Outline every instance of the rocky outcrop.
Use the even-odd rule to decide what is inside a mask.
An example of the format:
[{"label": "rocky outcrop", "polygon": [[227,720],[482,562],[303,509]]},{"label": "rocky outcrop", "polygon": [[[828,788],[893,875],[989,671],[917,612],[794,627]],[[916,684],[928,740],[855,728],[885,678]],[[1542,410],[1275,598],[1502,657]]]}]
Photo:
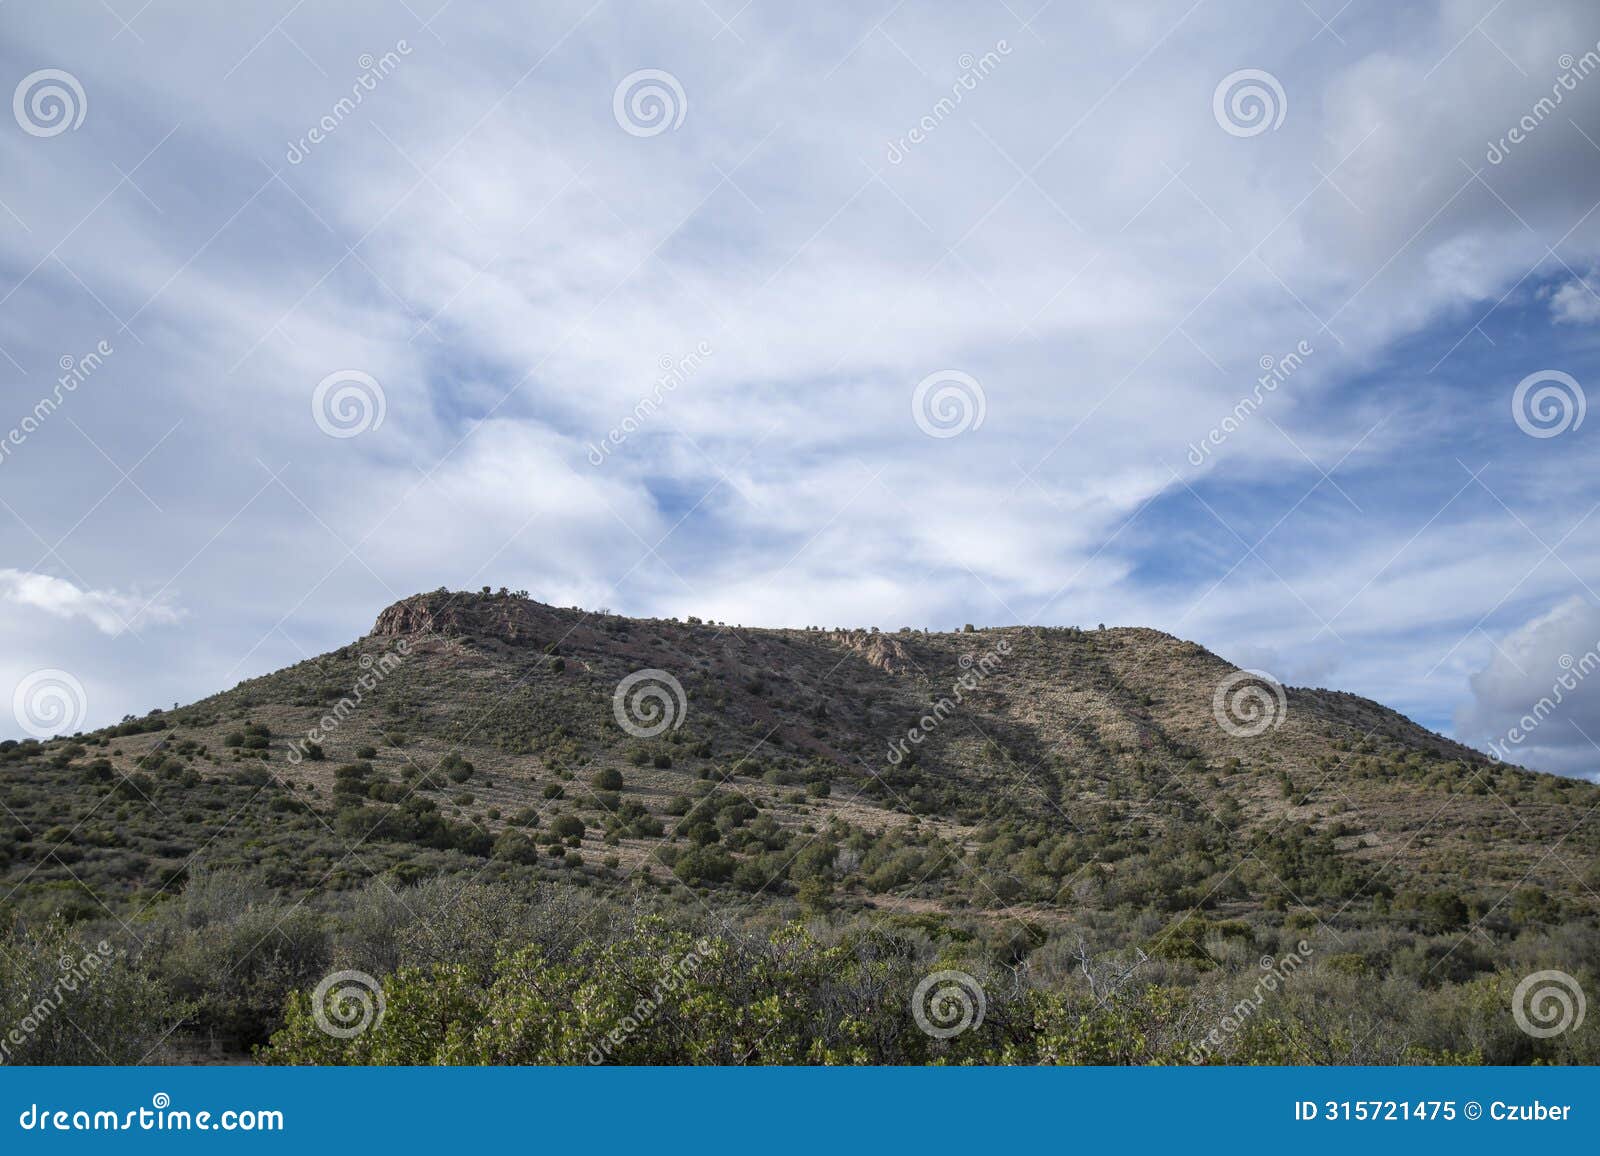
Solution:
[{"label": "rocky outcrop", "polygon": [[393,604],[379,613],[371,634],[378,637],[430,634],[449,637],[470,636],[497,639],[510,643],[532,642],[549,631],[540,629],[553,610],[524,596],[508,592],[467,594],[441,590],[407,598]]},{"label": "rocky outcrop", "polygon": [[911,658],[903,645],[892,636],[878,632],[858,631],[829,632],[834,640],[861,657],[870,665],[891,674],[899,673],[912,665]]}]

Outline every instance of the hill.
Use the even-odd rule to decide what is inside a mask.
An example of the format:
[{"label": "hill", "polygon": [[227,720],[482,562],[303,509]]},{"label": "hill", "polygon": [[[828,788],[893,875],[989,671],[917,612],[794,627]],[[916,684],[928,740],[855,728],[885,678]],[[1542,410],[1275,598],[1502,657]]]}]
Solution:
[{"label": "hill", "polygon": [[[375,887],[400,896],[430,880],[582,894],[584,906],[710,912],[722,925],[797,917],[910,928],[958,942],[985,941],[995,958],[1021,966],[1048,944],[1084,938],[1205,971],[1268,931],[1317,933],[1327,953],[1357,956],[1363,935],[1436,937],[1429,982],[1495,969],[1497,946],[1531,930],[1594,925],[1600,787],[1497,764],[1371,701],[1335,691],[1280,687],[1193,644],[1153,630],[1000,627],[945,633],[824,628],[781,630],[583,612],[489,591],[416,595],[381,611],[370,634],[344,647],[197,702],[88,735],[0,747],[0,880],[13,921],[113,922],[147,948],[147,927],[194,928],[209,888],[238,887],[243,907],[324,909]],[[278,1012],[266,998],[247,1022],[220,1025],[237,1038],[261,1037]]]}]

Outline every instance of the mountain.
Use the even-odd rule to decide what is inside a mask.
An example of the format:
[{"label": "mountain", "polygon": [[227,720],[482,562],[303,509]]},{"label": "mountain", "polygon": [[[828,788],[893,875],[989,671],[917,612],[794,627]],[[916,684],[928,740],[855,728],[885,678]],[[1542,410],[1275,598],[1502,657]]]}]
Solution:
[{"label": "mountain", "polygon": [[[152,895],[199,863],[255,862],[284,885],[343,886],[384,870],[425,875],[480,858],[598,884],[687,881],[739,899],[792,900],[818,846],[831,849],[828,904],[887,910],[1023,912],[1044,924],[1096,908],[1302,909],[1331,920],[1446,888],[1490,908],[1527,889],[1592,912],[1597,830],[1587,819],[1600,788],[1498,764],[1369,700],[1330,690],[1276,687],[1196,645],[1153,630],[1002,627],[951,632],[755,628],[564,609],[489,590],[415,595],[381,611],[370,634],[345,647],[200,701],[73,742],[10,748],[13,765],[49,751],[41,768],[7,782],[14,815],[69,834],[57,840],[11,832],[8,873],[71,891],[74,862],[114,861],[121,870],[95,894]],[[122,804],[127,840],[103,838],[101,793]],[[236,847],[264,807],[267,854]],[[187,794],[217,796],[197,809],[175,803]],[[249,813],[221,823],[235,800]]]}]

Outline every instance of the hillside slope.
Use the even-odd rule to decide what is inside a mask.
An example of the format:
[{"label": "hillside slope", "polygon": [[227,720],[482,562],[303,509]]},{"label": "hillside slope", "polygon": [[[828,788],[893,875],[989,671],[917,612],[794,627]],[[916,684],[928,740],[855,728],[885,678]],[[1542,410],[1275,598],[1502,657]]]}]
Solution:
[{"label": "hillside slope", "polygon": [[381,612],[371,633],[348,646],[190,705],[72,741],[9,746],[0,798],[16,825],[0,839],[0,863],[15,903],[143,910],[174,892],[197,866],[242,866],[287,889],[341,888],[378,874],[406,881],[437,873],[562,879],[618,889],[694,887],[733,903],[986,915],[1046,924],[1114,909],[1233,914],[1294,910],[1335,925],[1430,909],[1441,893],[1481,918],[1505,918],[1514,904],[1593,914],[1599,787],[1499,765],[1368,700],[1328,690],[1275,689],[1198,646],[1149,629],[1000,628],[950,633],[754,629],[556,609],[514,594],[437,592],[408,598]]}]

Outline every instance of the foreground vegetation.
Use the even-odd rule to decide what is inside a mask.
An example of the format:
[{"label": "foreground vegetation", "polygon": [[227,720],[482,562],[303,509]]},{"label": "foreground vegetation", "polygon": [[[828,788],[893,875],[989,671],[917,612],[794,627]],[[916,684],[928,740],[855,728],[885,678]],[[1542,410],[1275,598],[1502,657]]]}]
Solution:
[{"label": "foreground vegetation", "polygon": [[[1593,927],[1529,928],[1497,940],[1490,953],[1470,939],[1405,931],[1262,926],[1200,918],[1135,920],[1132,930],[1091,924],[1048,935],[1031,926],[910,916],[789,919],[778,913],[733,915],[651,899],[618,903],[569,885],[515,886],[440,878],[397,890],[384,881],[316,907],[283,901],[235,874],[192,878],[182,897],[129,933],[87,923],[16,932],[0,953],[0,1023],[21,1024],[49,999],[63,960],[89,953],[101,932],[116,941],[112,963],[63,999],[5,1059],[25,1063],[124,1063],[195,1060],[252,1052],[262,1062],[284,1064],[927,1064],[1500,1064],[1600,1062],[1600,1035],[1593,1019],[1552,1039],[1533,1039],[1512,1016],[1513,989],[1526,972],[1559,966],[1596,991],[1600,936]],[[935,1007],[939,986],[922,1003],[932,1025],[969,1025],[947,1039],[923,1031],[912,1008],[919,982],[943,970],[970,975],[966,1006]],[[372,977],[335,986],[315,1008],[312,993],[327,976],[345,968]],[[326,1031],[328,1024],[353,1028],[347,1039]],[[367,998],[364,1014],[340,1001]]]}]

